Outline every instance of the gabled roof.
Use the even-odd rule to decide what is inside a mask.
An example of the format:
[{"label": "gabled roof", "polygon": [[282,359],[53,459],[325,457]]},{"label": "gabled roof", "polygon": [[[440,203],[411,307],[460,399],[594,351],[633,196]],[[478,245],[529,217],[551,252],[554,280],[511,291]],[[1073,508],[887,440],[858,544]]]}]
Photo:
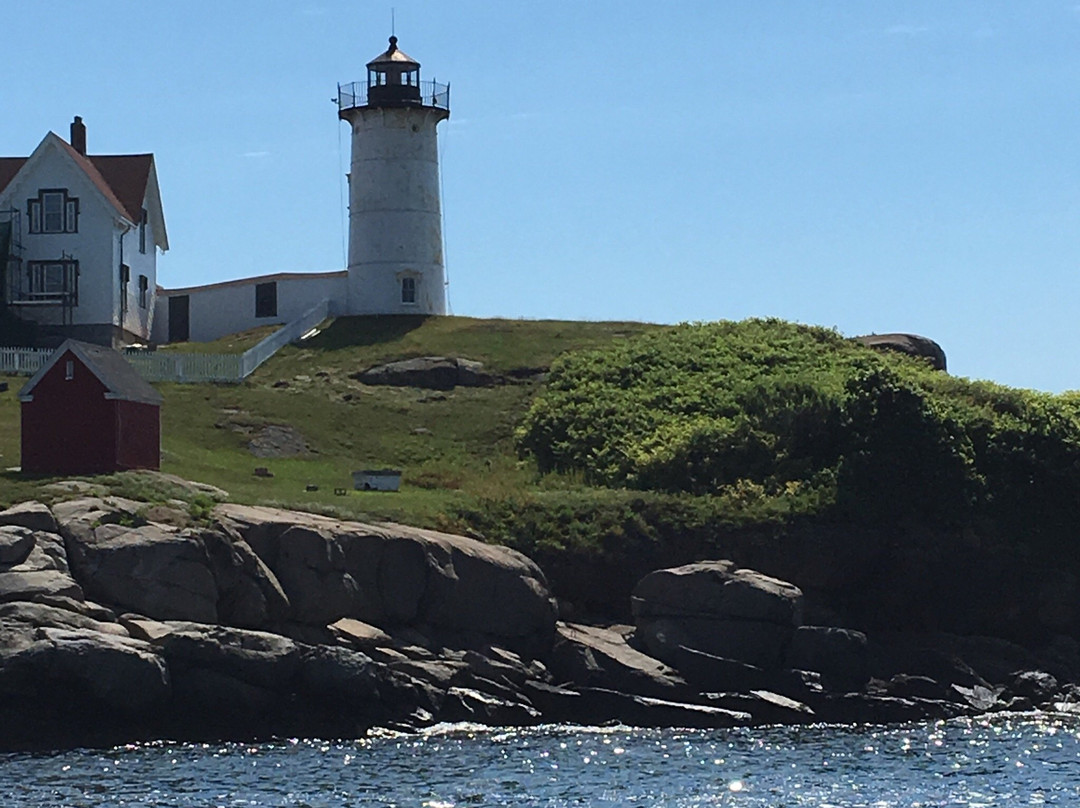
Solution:
[{"label": "gabled roof", "polygon": [[2,192],[15,176],[25,163],[28,158],[20,157],[0,157],[0,192]]},{"label": "gabled roof", "polygon": [[164,401],[161,394],[139,375],[132,365],[127,362],[121,354],[111,348],[70,339],[56,349],[41,368],[34,374],[18,393],[20,401],[32,401],[34,389],[41,380],[59,361],[70,350],[80,361],[105,386],[107,399],[159,405]]},{"label": "gabled roof", "polygon": [[133,223],[138,222],[141,217],[141,199],[135,210],[140,212],[134,215],[124,205],[108,182],[94,163],[92,159],[82,154],[61,138],[50,131],[49,135],[55,138],[61,147],[84,172],[111,205],[120,213]]},{"label": "gabled roof", "polygon": [[153,160],[152,154],[92,156],[86,158],[97,170],[108,185],[132,221],[136,222],[140,220],[143,203],[145,198]]},{"label": "gabled roof", "polygon": [[[43,142],[53,140],[82,170],[106,200],[120,214],[133,224],[138,224],[141,219],[143,204],[149,191],[158,194],[153,154],[111,155],[84,155],[53,132],[49,132]],[[30,158],[16,157],[0,157],[0,194],[7,187]],[[152,215],[159,219],[160,226],[155,228],[156,235],[161,235],[157,245],[167,250],[168,244],[164,228],[164,219],[159,205],[151,201],[151,207],[157,208]]]}]

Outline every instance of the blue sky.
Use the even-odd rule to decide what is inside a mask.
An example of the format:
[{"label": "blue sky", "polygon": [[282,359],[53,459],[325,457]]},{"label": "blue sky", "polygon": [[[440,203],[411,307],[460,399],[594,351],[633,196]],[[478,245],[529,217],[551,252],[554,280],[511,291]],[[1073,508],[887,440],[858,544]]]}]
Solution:
[{"label": "blue sky", "polygon": [[155,152],[172,250],[159,260],[159,282],[181,286],[280,271],[325,271],[344,268],[344,183],[350,136],[331,102],[338,84],[365,78],[365,63],[385,48],[393,5],[401,48],[422,63],[422,77],[451,83],[451,120],[440,125],[449,301],[457,315],[669,322],[772,316],[837,328],[846,335],[907,330],[939,340],[955,374],[1052,391],[1080,388],[1076,349],[1080,290],[1080,3],[1043,1],[862,3],[849,0],[659,3],[624,0],[445,2],[338,0],[179,2],[54,0],[5,6],[3,104],[0,155],[27,155],[50,129],[66,137],[72,115],[84,116],[90,153]]}]

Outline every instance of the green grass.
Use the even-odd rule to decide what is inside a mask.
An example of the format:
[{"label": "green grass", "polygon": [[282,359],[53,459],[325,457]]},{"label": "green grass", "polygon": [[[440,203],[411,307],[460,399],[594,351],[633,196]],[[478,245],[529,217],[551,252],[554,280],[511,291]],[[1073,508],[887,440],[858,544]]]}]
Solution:
[{"label": "green grass", "polygon": [[[534,488],[539,483],[534,463],[518,459],[513,433],[541,384],[534,381],[480,389],[460,388],[445,392],[361,385],[349,376],[381,362],[423,355],[446,355],[481,361],[491,370],[506,373],[518,369],[543,370],[564,351],[598,346],[662,327],[648,324],[475,319],[459,317],[360,317],[339,319],[300,346],[287,346],[241,385],[156,385],[166,399],[162,409],[162,471],[225,488],[233,501],[299,508],[349,518],[383,520],[434,527],[467,529],[461,516],[482,501],[502,501]],[[300,432],[314,452],[298,458],[259,459],[247,450],[252,431],[266,424],[290,425]],[[8,392],[0,395],[0,459],[5,467],[19,464],[18,390],[27,379],[14,376]],[[397,467],[404,471],[399,493],[353,491],[350,472],[368,467]],[[208,343],[183,343],[168,349],[228,353],[241,352],[274,330],[269,326]],[[0,476],[0,503],[44,496],[40,487],[53,479],[29,479],[15,472]],[[108,486],[115,493],[132,494],[114,479]],[[273,478],[256,477],[255,467],[268,467]],[[147,499],[161,499],[150,490]]]},{"label": "green grass", "polygon": [[[297,382],[293,377],[289,387],[273,387],[275,373],[241,386],[161,385],[166,402],[163,412],[163,470],[226,488],[237,501],[333,510],[339,515],[433,525],[456,502],[510,479],[524,484],[529,475],[515,458],[512,432],[531,398],[532,388],[526,384],[479,390],[463,388],[435,395],[410,388],[367,388],[334,372]],[[296,458],[262,459],[252,456],[247,447],[251,436],[236,427],[255,429],[264,424],[287,424],[300,432],[314,452]],[[403,489],[397,494],[351,491],[351,471],[371,467],[398,467],[404,471]],[[253,474],[256,467],[267,467],[275,476],[264,479]],[[343,487],[349,490],[344,497],[333,492]],[[306,491],[307,485],[318,485],[318,492]]]},{"label": "green grass", "polygon": [[158,350],[165,352],[211,354],[241,354],[281,328],[281,325],[268,325],[229,335],[210,342],[178,342],[160,346]]},{"label": "green grass", "polygon": [[568,351],[604,346],[615,340],[665,328],[645,323],[483,319],[460,317],[389,316],[339,318],[301,347],[284,349],[259,373],[304,373],[314,360],[321,369],[355,372],[375,364],[396,359],[432,355],[466,358],[482,362],[491,370],[505,372],[522,368],[546,368],[558,356]]}]

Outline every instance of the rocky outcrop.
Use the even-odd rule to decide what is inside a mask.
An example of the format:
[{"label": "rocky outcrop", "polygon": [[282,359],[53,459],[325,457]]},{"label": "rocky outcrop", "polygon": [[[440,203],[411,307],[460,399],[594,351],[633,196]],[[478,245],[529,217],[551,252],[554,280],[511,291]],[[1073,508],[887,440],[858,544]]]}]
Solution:
[{"label": "rocky outcrop", "polygon": [[77,602],[83,600],[83,590],[70,573],[62,539],[54,533],[47,533],[20,526],[0,527],[0,546],[5,557],[0,563],[0,603],[24,601],[49,604],[71,600]]},{"label": "rocky outcrop", "polygon": [[42,503],[34,502],[22,502],[0,512],[0,526],[14,526],[23,527],[33,531],[50,532],[56,532],[57,523],[50,509]]},{"label": "rocky outcrop", "polygon": [[376,726],[407,729],[442,720],[514,725],[559,721],[710,728],[775,722],[890,721],[1080,703],[1080,692],[1068,685],[1080,676],[1080,647],[1062,638],[1038,654],[1000,640],[935,635],[870,638],[849,628],[802,626],[799,588],[723,560],[654,571],[634,588],[635,627],[554,623],[554,603],[541,570],[522,554],[462,537],[392,525],[375,526],[268,508],[221,505],[215,524],[187,529],[148,521],[152,508],[121,498],[85,497],[49,508],[33,505],[14,510],[13,522],[0,526],[0,748],[110,744],[149,738],[203,739],[290,736],[354,737]]},{"label": "rocky outcrop", "polygon": [[428,356],[396,361],[372,367],[358,373],[352,374],[351,378],[368,385],[405,386],[438,390],[450,390],[457,386],[470,387],[487,387],[505,383],[504,377],[486,371],[481,362],[458,358]]},{"label": "rocky outcrop", "polygon": [[677,672],[655,658],[633,648],[627,642],[628,631],[621,632],[616,629],[560,623],[550,657],[550,668],[559,681],[594,687],[604,687],[634,694],[670,699],[688,690],[686,683]]},{"label": "rocky outcrop", "polygon": [[291,605],[290,618],[298,622],[325,625],[346,617],[380,626],[414,626],[427,635],[474,635],[495,637],[512,645],[543,647],[550,645],[555,619],[555,606],[542,572],[530,559],[512,549],[483,544],[473,539],[397,525],[372,526],[265,508],[224,504],[218,512],[224,523],[236,529],[275,575]]},{"label": "rocky outcrop", "polygon": [[205,548],[196,536],[170,528],[152,525],[135,528],[112,524],[107,524],[69,535],[68,548],[73,570],[85,584],[89,597],[159,619],[191,620],[212,623],[218,620],[218,593]]},{"label": "rocky outcrop", "polygon": [[892,333],[890,334],[876,334],[854,337],[853,340],[874,349],[900,352],[910,356],[926,359],[935,370],[946,371],[947,367],[946,356],[940,345],[929,338],[912,334]]},{"label": "rocky outcrop", "polygon": [[632,597],[632,608],[640,641],[655,656],[674,665],[681,646],[764,668],[777,668],[784,659],[802,615],[802,593],[797,587],[751,570],[739,569],[730,561],[713,561],[656,571],[642,579],[635,588]]},{"label": "rocky outcrop", "polygon": [[834,627],[800,626],[796,631],[787,652],[785,667],[791,669],[819,671],[828,690],[840,692],[861,691],[870,679],[870,663],[866,636],[862,632]]}]

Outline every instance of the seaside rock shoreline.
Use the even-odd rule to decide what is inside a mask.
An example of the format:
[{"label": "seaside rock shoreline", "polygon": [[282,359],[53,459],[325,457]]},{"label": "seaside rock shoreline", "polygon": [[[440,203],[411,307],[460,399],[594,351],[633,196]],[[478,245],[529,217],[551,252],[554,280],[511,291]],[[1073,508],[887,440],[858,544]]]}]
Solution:
[{"label": "seaside rock shoreline", "polygon": [[718,728],[762,723],[891,722],[1080,704],[1076,641],[1061,637],[1054,654],[1039,656],[1006,640],[914,634],[869,636],[841,626],[804,626],[802,592],[792,584],[719,560],[652,572],[640,581],[633,594],[634,625],[586,625],[559,621],[543,571],[519,552],[453,535],[395,525],[371,525],[270,508],[220,504],[207,524],[187,528],[149,520],[145,503],[93,495],[47,506],[28,502],[0,513],[0,749],[36,749],[162,739],[207,740],[290,736],[357,737],[375,727],[409,730],[437,722],[468,721],[497,726],[560,722]]}]

